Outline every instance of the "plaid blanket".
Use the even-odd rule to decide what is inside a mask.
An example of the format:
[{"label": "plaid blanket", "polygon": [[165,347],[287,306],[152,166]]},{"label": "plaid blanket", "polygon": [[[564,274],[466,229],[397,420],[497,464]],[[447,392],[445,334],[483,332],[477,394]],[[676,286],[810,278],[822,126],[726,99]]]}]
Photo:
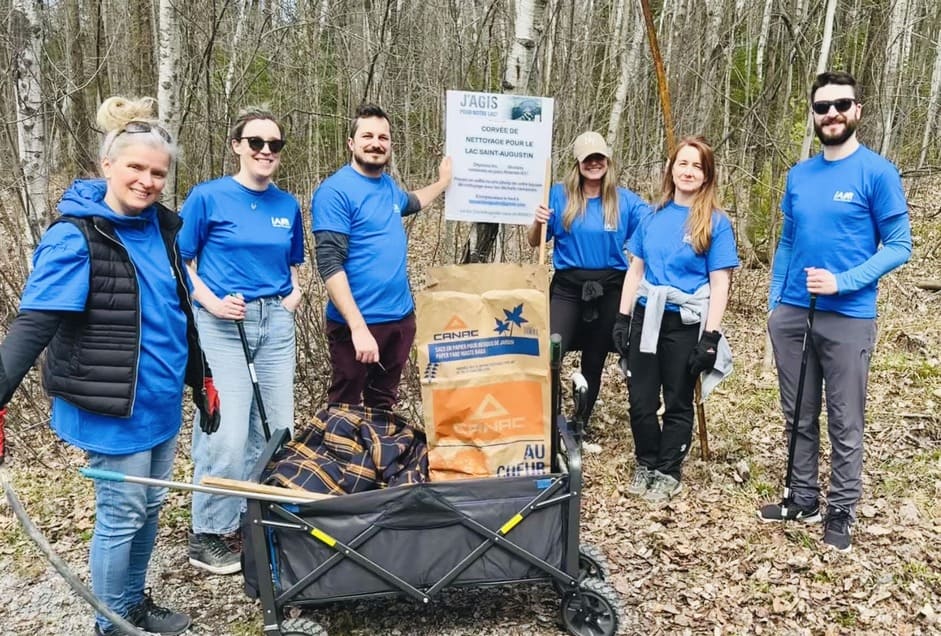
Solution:
[{"label": "plaid blanket", "polygon": [[265,483],[327,494],[352,493],[391,486],[428,481],[427,450],[424,434],[410,427],[404,419],[390,411],[343,404],[332,404],[316,414],[310,421],[295,432],[293,439],[273,457],[267,468]]}]

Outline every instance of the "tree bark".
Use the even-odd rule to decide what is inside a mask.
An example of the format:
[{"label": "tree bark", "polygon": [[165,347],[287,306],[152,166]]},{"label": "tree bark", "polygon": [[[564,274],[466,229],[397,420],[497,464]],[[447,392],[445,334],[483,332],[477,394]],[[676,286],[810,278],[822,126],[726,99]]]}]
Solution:
[{"label": "tree bark", "polygon": [[45,149],[46,135],[44,117],[40,55],[42,48],[42,34],[39,3],[32,0],[13,0],[12,26],[11,33],[14,39],[13,59],[14,89],[17,121],[16,125],[19,150],[19,163],[25,186],[21,192],[21,201],[26,217],[25,239],[30,248],[35,247],[49,221],[47,200],[48,184],[48,159]]},{"label": "tree bark", "polygon": [[[158,77],[157,97],[160,123],[169,132],[173,139],[177,139],[179,133],[181,112],[179,104],[180,70],[180,38],[178,16],[171,0],[159,0],[159,28]],[[176,163],[173,162],[162,197],[171,207],[176,208]]]}]

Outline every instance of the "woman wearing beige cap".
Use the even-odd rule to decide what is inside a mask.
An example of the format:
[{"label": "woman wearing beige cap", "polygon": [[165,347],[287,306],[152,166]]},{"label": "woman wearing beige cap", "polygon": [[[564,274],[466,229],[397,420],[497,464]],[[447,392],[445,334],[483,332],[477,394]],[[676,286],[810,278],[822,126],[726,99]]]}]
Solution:
[{"label": "woman wearing beige cap", "polygon": [[588,131],[579,135],[573,143],[574,161],[563,182],[554,184],[550,191],[548,206],[541,205],[536,209],[534,221],[528,230],[527,237],[531,247],[539,245],[543,230],[547,241],[554,239],[553,266],[555,271],[550,288],[550,332],[562,335],[562,352],[582,350],[581,370],[588,383],[586,420],[590,415],[598,394],[605,359],[611,345],[611,333],[618,310],[621,289],[628,262],[623,248],[644,214],[649,211],[647,204],[636,194],[618,185],[611,149],[599,133]]}]

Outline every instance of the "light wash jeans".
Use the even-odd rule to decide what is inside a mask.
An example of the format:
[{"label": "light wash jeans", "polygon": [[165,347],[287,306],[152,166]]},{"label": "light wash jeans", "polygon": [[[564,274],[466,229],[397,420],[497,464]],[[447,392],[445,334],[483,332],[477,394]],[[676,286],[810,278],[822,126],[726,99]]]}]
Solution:
[{"label": "light wash jeans", "polygon": [[[147,569],[156,539],[159,512],[168,490],[124,482],[95,480],[96,516],[89,557],[93,591],[107,606],[120,616],[124,616],[143,599]],[[149,450],[127,455],[110,455],[88,452],[88,465],[92,468],[118,472],[127,475],[165,480],[170,477],[178,437],[174,435],[171,439]],[[98,614],[97,621],[103,632],[112,626],[110,621]]]},{"label": "light wash jeans", "polygon": [[[194,464],[194,483],[199,483],[206,475],[241,480],[246,479],[263,451],[266,442],[247,364],[235,321],[217,319],[203,308],[197,308],[196,319],[201,345],[207,358],[220,399],[221,421],[217,431],[207,436],[200,428],[198,412],[193,427],[192,457]],[[283,428],[293,431],[294,413],[295,331],[294,315],[281,304],[280,298],[272,297],[248,302],[244,326],[271,432]],[[238,529],[244,499],[193,493],[192,528],[195,533],[226,534]]]}]

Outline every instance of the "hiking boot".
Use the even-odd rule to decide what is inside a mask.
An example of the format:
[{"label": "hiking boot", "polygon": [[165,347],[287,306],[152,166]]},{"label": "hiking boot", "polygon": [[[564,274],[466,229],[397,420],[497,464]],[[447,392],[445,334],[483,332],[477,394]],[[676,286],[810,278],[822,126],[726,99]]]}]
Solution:
[{"label": "hiking boot", "polygon": [[652,472],[652,476],[648,490],[644,495],[645,500],[652,503],[666,503],[682,490],[681,482],[677,479],[656,470]]},{"label": "hiking boot", "polygon": [[173,611],[167,608],[156,605],[149,594],[145,592],[144,596],[140,603],[129,611],[128,620],[146,632],[170,636],[182,633],[188,629],[191,623],[190,615]]},{"label": "hiking boot", "polygon": [[628,493],[639,496],[643,496],[647,492],[650,487],[654,472],[645,466],[638,464],[635,468],[633,480],[627,489]]},{"label": "hiking boot", "polygon": [[846,510],[842,508],[829,505],[824,523],[824,543],[834,549],[841,552],[849,552],[852,546],[851,531],[852,519],[850,513]]},{"label": "hiking boot", "polygon": [[220,535],[214,534],[194,534],[190,534],[188,551],[190,564],[213,574],[221,575],[238,573],[241,569],[241,559],[239,553],[232,551]]},{"label": "hiking boot", "polygon": [[819,504],[815,503],[808,506],[800,506],[791,498],[787,498],[776,504],[767,504],[761,507],[757,513],[759,519],[764,522],[800,521],[806,523],[815,523],[820,521],[821,517],[819,509]]}]

